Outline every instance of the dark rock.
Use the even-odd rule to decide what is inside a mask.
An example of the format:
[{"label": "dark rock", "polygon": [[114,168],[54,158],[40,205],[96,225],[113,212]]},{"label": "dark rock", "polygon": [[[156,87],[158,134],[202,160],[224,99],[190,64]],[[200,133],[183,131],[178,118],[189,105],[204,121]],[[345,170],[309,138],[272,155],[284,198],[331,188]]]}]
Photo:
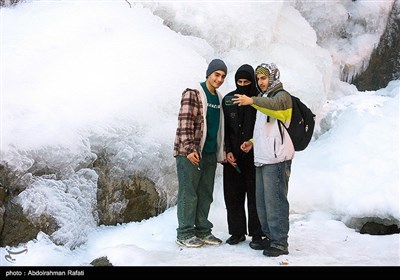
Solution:
[{"label": "dark rock", "polygon": [[140,221],[157,215],[166,209],[162,206],[161,199],[156,189],[155,183],[143,175],[137,174],[130,175],[122,174],[117,174],[111,170],[114,165],[110,163],[109,156],[105,151],[98,153],[98,158],[93,164],[93,169],[99,174],[97,196],[97,203],[99,218],[99,224],[111,225],[115,225],[119,223],[126,223],[134,221]]},{"label": "dark rock", "polygon": [[366,222],[360,230],[361,235],[362,234],[379,235],[388,235],[393,234],[400,233],[400,231],[397,225],[391,224],[393,225],[385,225],[374,222]]},{"label": "dark rock", "polygon": [[94,260],[89,264],[92,264],[94,266],[113,266],[109,261],[107,257],[108,256],[103,256],[105,257],[101,257]]},{"label": "dark rock", "polygon": [[380,41],[376,49],[372,53],[368,66],[364,72],[354,78],[352,82],[357,88],[360,91],[367,91],[376,90],[386,87],[390,81],[400,79],[400,5],[396,5],[396,0],[389,15],[386,28],[380,39]]},{"label": "dark rock", "polygon": [[11,201],[8,201],[5,208],[6,209],[3,217],[4,221],[3,229],[0,235],[0,246],[16,246],[22,243],[25,243],[33,239],[35,239],[40,231],[50,236],[50,235],[56,231],[59,227],[57,223],[53,217],[46,215],[42,215],[36,218],[29,220],[24,213],[20,205]]}]

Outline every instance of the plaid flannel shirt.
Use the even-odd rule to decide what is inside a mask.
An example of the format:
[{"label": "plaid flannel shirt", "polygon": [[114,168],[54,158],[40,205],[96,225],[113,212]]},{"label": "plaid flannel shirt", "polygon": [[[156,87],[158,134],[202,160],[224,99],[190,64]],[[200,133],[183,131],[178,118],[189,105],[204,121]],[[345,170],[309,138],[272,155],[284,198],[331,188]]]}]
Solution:
[{"label": "plaid flannel shirt", "polygon": [[200,96],[200,92],[195,89],[191,89],[187,88],[182,94],[180,111],[178,117],[178,126],[176,131],[176,135],[174,145],[174,151],[173,153],[174,157],[179,156],[186,156],[191,153],[197,151],[201,156],[201,140],[203,136],[204,130],[204,126],[203,105]]}]

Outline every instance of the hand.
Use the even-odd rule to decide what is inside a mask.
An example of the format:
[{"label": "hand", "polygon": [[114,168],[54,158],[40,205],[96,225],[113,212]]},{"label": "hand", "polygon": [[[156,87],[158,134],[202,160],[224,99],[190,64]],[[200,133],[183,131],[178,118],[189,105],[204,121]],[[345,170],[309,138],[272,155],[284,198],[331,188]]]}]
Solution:
[{"label": "hand", "polygon": [[189,159],[190,160],[192,164],[197,165],[199,164],[200,160],[199,154],[197,152],[194,152],[190,153],[188,156],[187,154],[187,159]]},{"label": "hand", "polygon": [[253,104],[253,100],[252,98],[245,95],[235,94],[235,98],[232,98],[232,100],[234,104],[238,104],[239,106],[244,105],[251,105]]},{"label": "hand", "polygon": [[232,152],[228,152],[227,155],[227,159],[228,163],[235,167],[237,165],[236,160],[236,159],[233,154]]},{"label": "hand", "polygon": [[253,145],[253,143],[249,141],[245,141],[240,147],[243,152],[247,153],[252,149]]}]

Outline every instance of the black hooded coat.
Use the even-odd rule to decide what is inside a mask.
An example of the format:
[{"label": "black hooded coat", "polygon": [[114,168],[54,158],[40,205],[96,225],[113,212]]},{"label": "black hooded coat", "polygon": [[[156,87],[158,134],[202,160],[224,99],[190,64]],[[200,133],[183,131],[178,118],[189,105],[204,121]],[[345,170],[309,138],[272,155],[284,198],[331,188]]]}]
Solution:
[{"label": "black hooded coat", "polygon": [[[255,190],[255,170],[253,149],[248,153],[244,153],[240,148],[242,142],[250,140],[253,136],[253,131],[256,118],[256,110],[251,106],[240,106],[233,104],[232,99],[235,94],[244,94],[248,96],[257,96],[258,92],[256,88],[256,84],[254,70],[252,66],[245,64],[238,69],[235,75],[236,90],[229,93],[223,98],[222,107],[224,111],[225,123],[225,143],[226,153],[232,152],[236,160],[237,165],[240,169],[236,169],[229,163],[224,163],[223,174],[223,182],[224,196],[227,213],[228,229],[230,234],[236,236],[243,236],[247,234],[247,227],[249,235],[259,237],[264,235],[261,228],[256,209]],[[247,79],[251,81],[251,84],[247,86],[239,86],[236,82],[240,79]],[[247,194],[248,227],[247,223],[245,207],[246,196]]]},{"label": "black hooded coat", "polygon": [[[256,116],[256,109],[251,106],[238,106],[231,101],[235,94],[244,94],[250,97],[253,96],[257,96],[258,92],[256,88],[256,84],[254,70],[252,66],[245,64],[238,69],[235,75],[235,84],[237,88],[233,91],[224,96],[222,104],[225,117],[225,140],[226,152],[232,152],[236,158],[248,156],[240,149],[240,145],[245,141],[247,141],[253,137],[253,132]],[[237,85],[237,81],[242,78],[249,79],[252,83],[247,86],[241,86]]]}]

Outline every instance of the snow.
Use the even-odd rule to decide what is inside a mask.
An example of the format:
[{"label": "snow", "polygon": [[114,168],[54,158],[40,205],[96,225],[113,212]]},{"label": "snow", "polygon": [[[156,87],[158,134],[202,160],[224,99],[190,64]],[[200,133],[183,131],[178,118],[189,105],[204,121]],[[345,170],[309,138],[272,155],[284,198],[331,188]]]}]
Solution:
[{"label": "snow", "polygon": [[[51,237],[40,232],[37,238],[19,246],[0,248],[0,266],[89,266],[93,259],[105,256],[116,266],[400,266],[400,247],[399,234],[379,236],[358,233],[360,219],[375,217],[400,226],[399,167],[399,103],[400,81],[392,81],[385,89],[361,93],[352,85],[339,81],[340,69],[345,61],[354,69],[360,69],[360,62],[367,60],[371,51],[368,46],[376,45],[384,28],[384,21],[393,1],[367,1],[291,2],[262,1],[132,2],[131,9],[126,1],[28,1],[11,8],[1,8],[1,160],[25,175],[31,186],[19,195],[18,202],[32,218],[44,213],[54,216],[61,226]],[[228,76],[220,91],[227,93],[234,88],[234,73],[239,66],[246,63],[256,66],[262,62],[276,62],[281,72],[281,80],[287,90],[303,99],[317,115],[317,125],[314,139],[305,151],[296,153],[289,185],[290,216],[289,255],[269,259],[248,246],[250,239],[237,245],[206,246],[196,249],[182,248],[175,244],[177,223],[175,200],[177,185],[172,149],[181,93],[185,88],[205,79],[205,70],[210,60],[219,57],[228,64]],[[97,175],[93,170],[79,167],[96,159],[96,153],[105,149],[110,153],[115,172],[143,172],[156,183],[157,190],[165,195],[170,208],[158,216],[146,220],[113,226],[96,225],[98,218],[95,212]],[[214,198],[210,213],[214,234],[225,241],[229,237],[222,188],[222,169],[220,165],[217,170]],[[349,23],[346,30],[351,36],[347,40],[337,37],[346,12],[364,20],[364,25]],[[27,171],[33,166],[48,166],[58,171],[58,176],[36,177]],[[24,254],[13,255],[14,263],[5,258],[9,250],[15,252],[27,248]],[[329,16],[321,27],[321,10],[330,8]]]}]

